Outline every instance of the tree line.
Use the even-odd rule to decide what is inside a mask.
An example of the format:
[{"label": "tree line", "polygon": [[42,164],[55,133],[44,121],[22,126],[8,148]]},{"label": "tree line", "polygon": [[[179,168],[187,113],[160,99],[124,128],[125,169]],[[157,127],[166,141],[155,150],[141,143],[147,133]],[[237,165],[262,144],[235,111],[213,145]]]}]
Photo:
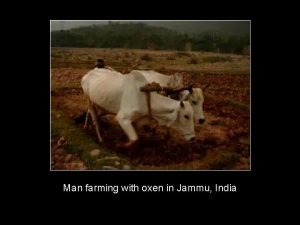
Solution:
[{"label": "tree line", "polygon": [[126,24],[122,23],[112,22],[106,25],[95,25],[76,28],[68,30],[51,31],[51,47],[77,47],[100,48],[121,48],[144,49],[167,50],[185,50],[188,44],[193,51],[207,51],[228,53],[249,54],[250,37],[248,36],[227,35],[216,32],[204,32],[193,35],[184,34],[164,28],[151,26],[141,23],[132,23]]}]

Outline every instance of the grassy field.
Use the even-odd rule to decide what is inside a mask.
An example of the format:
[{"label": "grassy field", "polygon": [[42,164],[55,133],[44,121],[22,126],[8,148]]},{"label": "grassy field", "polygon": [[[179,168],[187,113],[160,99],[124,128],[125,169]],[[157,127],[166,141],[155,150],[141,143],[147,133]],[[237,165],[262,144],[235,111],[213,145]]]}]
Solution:
[{"label": "grassy field", "polygon": [[117,70],[121,72],[126,72],[132,69],[149,69],[163,71],[178,71],[187,72],[196,75],[202,74],[237,75],[249,75],[249,56],[244,55],[224,54],[205,52],[185,52],[163,51],[138,50],[124,49],[106,49],[58,48],[52,48],[51,57],[52,68],[93,68],[96,58],[103,58],[107,64],[112,66]]},{"label": "grassy field", "polygon": [[[64,169],[68,170],[75,169],[140,169],[144,170],[171,169],[192,169],[229,169],[248,170],[250,166],[250,63],[249,56],[203,52],[150,51],[146,50],[120,49],[98,49],[52,48],[51,53],[51,153],[52,169],[57,170]],[[172,135],[168,141],[159,141],[153,146],[141,146],[139,150],[132,153],[117,152],[111,144],[99,145],[92,124],[87,130],[83,130],[84,113],[86,112],[87,102],[83,95],[80,85],[80,80],[85,73],[92,69],[97,58],[103,58],[106,64],[123,73],[127,73],[134,69],[151,69],[167,74],[178,72],[184,74],[184,82],[194,81],[199,88],[209,83],[211,84],[205,95],[204,108],[207,122],[202,125],[196,125],[195,129],[197,133],[197,145],[191,146],[183,142],[173,144]],[[117,126],[107,132],[111,142],[124,138],[121,130]]]}]

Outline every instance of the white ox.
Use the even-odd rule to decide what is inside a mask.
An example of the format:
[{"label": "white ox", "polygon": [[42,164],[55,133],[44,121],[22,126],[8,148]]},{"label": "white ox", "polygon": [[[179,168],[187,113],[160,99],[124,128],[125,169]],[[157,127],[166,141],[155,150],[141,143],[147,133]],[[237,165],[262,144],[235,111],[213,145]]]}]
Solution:
[{"label": "white ox", "polygon": [[[145,93],[140,91],[140,87],[141,87],[148,83],[144,76],[139,71],[134,71],[127,75],[123,75],[118,72],[105,69],[94,69],[86,74],[82,79],[81,83],[84,93],[89,99],[89,111],[91,114],[97,133],[99,141],[103,142],[99,132],[99,128],[96,115],[94,109],[94,104],[108,112],[116,115],[117,121],[128,137],[129,141],[125,146],[129,147],[138,140],[138,136],[132,124],[132,122],[149,114],[148,113],[147,102]],[[151,92],[151,101],[152,117],[161,125],[170,126],[180,131],[186,140],[191,140],[195,137],[193,117],[193,110],[189,102],[190,101],[179,101]]]},{"label": "white ox", "polygon": [[141,73],[146,79],[149,83],[155,82],[159,83],[162,87],[167,87],[175,89],[182,87],[183,83],[183,79],[182,75],[177,74],[169,76],[162,74],[152,70],[134,70],[132,71],[137,71]]},{"label": "white ox", "polygon": [[[194,119],[196,123],[200,123],[201,124],[205,122],[205,118],[203,110],[203,105],[204,99],[203,92],[201,88],[193,88],[189,90],[191,91],[185,90],[180,92],[180,100],[183,101],[189,101],[193,109],[194,113]],[[172,88],[178,88],[183,86],[183,77],[177,74],[169,76],[154,71],[140,70],[133,70],[139,72],[143,74],[143,75],[149,83],[153,82],[157,82],[158,83],[162,86]]]}]

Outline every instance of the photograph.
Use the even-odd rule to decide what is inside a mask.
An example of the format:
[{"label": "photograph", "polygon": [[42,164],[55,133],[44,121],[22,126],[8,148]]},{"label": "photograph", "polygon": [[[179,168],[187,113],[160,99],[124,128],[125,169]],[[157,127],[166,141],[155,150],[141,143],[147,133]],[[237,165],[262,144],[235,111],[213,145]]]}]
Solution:
[{"label": "photograph", "polygon": [[251,20],[49,20],[50,38],[50,76],[50,110],[49,117],[50,129],[49,170],[54,172],[59,171],[106,171],[251,171]]}]

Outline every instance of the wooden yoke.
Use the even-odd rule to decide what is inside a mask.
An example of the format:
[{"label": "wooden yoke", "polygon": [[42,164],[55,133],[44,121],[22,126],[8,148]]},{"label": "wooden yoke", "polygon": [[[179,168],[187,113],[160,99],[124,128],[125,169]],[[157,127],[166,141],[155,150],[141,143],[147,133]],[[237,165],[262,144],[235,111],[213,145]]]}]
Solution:
[{"label": "wooden yoke", "polygon": [[148,111],[148,115],[150,119],[152,118],[152,114],[151,103],[151,97],[150,92],[146,92],[147,105]]},{"label": "wooden yoke", "polygon": [[151,82],[153,83],[149,83],[140,88],[141,91],[144,92],[145,92],[146,96],[147,103],[148,113],[149,118],[152,118],[151,100],[151,95],[150,93],[155,91],[157,92],[162,91],[162,90],[161,86],[157,83],[155,82]]}]

